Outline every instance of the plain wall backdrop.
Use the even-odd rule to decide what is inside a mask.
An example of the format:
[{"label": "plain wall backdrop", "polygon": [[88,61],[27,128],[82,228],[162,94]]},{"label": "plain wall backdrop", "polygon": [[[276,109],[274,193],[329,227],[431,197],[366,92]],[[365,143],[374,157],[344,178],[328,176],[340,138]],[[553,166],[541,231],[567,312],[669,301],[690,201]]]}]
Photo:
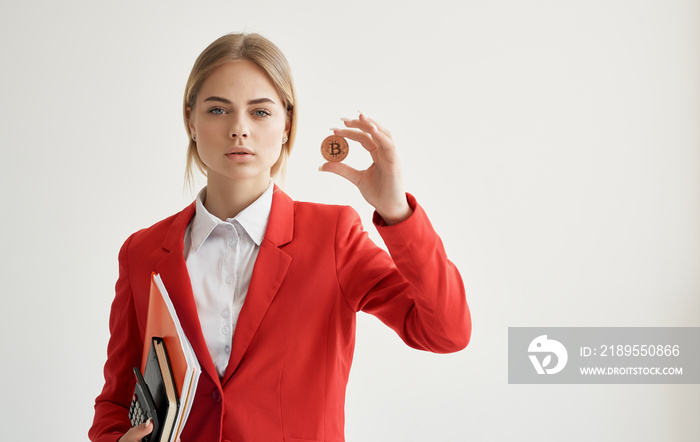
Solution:
[{"label": "plain wall backdrop", "polygon": [[[106,356],[109,311],[117,275],[117,252],[128,235],[183,208],[196,194],[182,189],[187,139],[180,111],[184,86],[195,57],[213,40],[228,32],[260,32],[281,47],[292,65],[299,96],[300,128],[284,188],[294,199],[353,205],[374,239],[370,209],[353,186],[336,175],[318,173],[320,141],[345,117],[361,110],[391,130],[400,151],[407,189],[423,204],[464,279],[473,316],[473,341],[465,351],[447,356],[412,351],[374,317],[359,314],[356,354],[347,393],[346,434],[348,441],[696,441],[700,430],[700,387],[696,385],[507,385],[507,330],[508,326],[700,326],[700,2],[692,0],[492,1],[301,1],[291,2],[143,1],[102,2],[3,1],[0,8],[2,192],[2,304],[0,310],[0,420],[3,440],[86,440]],[[352,143],[348,163],[366,168],[370,156]]]}]

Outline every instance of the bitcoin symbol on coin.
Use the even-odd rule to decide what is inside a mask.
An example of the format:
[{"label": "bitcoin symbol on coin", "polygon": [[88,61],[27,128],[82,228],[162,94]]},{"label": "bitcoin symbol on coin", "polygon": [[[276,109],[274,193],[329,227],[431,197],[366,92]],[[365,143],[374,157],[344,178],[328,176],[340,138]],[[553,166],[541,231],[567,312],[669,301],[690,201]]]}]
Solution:
[{"label": "bitcoin symbol on coin", "polygon": [[341,153],[340,144],[334,141],[330,143],[331,150],[330,148],[330,154],[335,157]]},{"label": "bitcoin symbol on coin", "polygon": [[323,156],[327,161],[336,162],[343,161],[347,157],[349,149],[347,141],[343,137],[332,135],[323,140],[321,147],[321,152]]}]

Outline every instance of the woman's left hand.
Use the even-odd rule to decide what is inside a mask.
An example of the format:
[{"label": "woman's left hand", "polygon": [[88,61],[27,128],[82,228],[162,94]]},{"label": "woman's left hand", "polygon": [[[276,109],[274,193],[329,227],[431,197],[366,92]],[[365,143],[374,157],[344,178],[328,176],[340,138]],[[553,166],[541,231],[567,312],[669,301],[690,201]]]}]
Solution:
[{"label": "woman's left hand", "polygon": [[339,162],[328,162],[322,165],[318,170],[335,173],[345,178],[357,186],[365,200],[374,207],[377,212],[388,225],[396,224],[406,219],[412,214],[412,210],[408,204],[404,190],[399,161],[394,143],[389,131],[361,113],[357,119],[342,119],[347,129],[333,129],[334,134],[343,137],[359,142],[372,156],[373,162],[367,169],[361,171]]}]

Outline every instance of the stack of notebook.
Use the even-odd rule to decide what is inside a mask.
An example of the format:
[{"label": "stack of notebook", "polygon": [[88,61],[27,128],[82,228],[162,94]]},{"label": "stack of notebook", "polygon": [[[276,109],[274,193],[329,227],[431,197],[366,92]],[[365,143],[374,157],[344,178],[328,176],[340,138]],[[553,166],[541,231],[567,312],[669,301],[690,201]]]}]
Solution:
[{"label": "stack of notebook", "polygon": [[183,331],[171,301],[160,277],[154,273],[152,277],[142,365],[143,379],[152,398],[152,402],[155,407],[154,420],[158,425],[149,439],[150,442],[173,442],[178,439],[183,429],[191,408],[201,369],[193,350]]}]

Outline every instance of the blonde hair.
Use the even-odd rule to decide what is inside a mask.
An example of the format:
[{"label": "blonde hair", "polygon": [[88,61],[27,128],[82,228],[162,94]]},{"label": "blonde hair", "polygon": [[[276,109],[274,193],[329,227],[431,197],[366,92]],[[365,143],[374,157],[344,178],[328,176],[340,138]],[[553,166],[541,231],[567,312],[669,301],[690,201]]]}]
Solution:
[{"label": "blonde hair", "polygon": [[288,62],[278,47],[261,35],[254,33],[248,34],[240,33],[225,35],[212,42],[199,56],[195,62],[187,82],[184,95],[183,114],[185,125],[189,140],[187,152],[186,175],[186,181],[191,184],[195,167],[206,176],[205,166],[198,154],[196,144],[193,140],[189,125],[187,108],[194,110],[197,98],[202,86],[211,73],[223,64],[238,60],[247,60],[257,65],[266,73],[274,85],[287,111],[287,116],[290,121],[290,128],[287,141],[283,145],[278,161],[271,167],[271,176],[283,178],[286,172],[287,160],[292,149],[295,138],[297,126],[297,121],[295,109],[296,103],[296,94],[291,72]]}]

